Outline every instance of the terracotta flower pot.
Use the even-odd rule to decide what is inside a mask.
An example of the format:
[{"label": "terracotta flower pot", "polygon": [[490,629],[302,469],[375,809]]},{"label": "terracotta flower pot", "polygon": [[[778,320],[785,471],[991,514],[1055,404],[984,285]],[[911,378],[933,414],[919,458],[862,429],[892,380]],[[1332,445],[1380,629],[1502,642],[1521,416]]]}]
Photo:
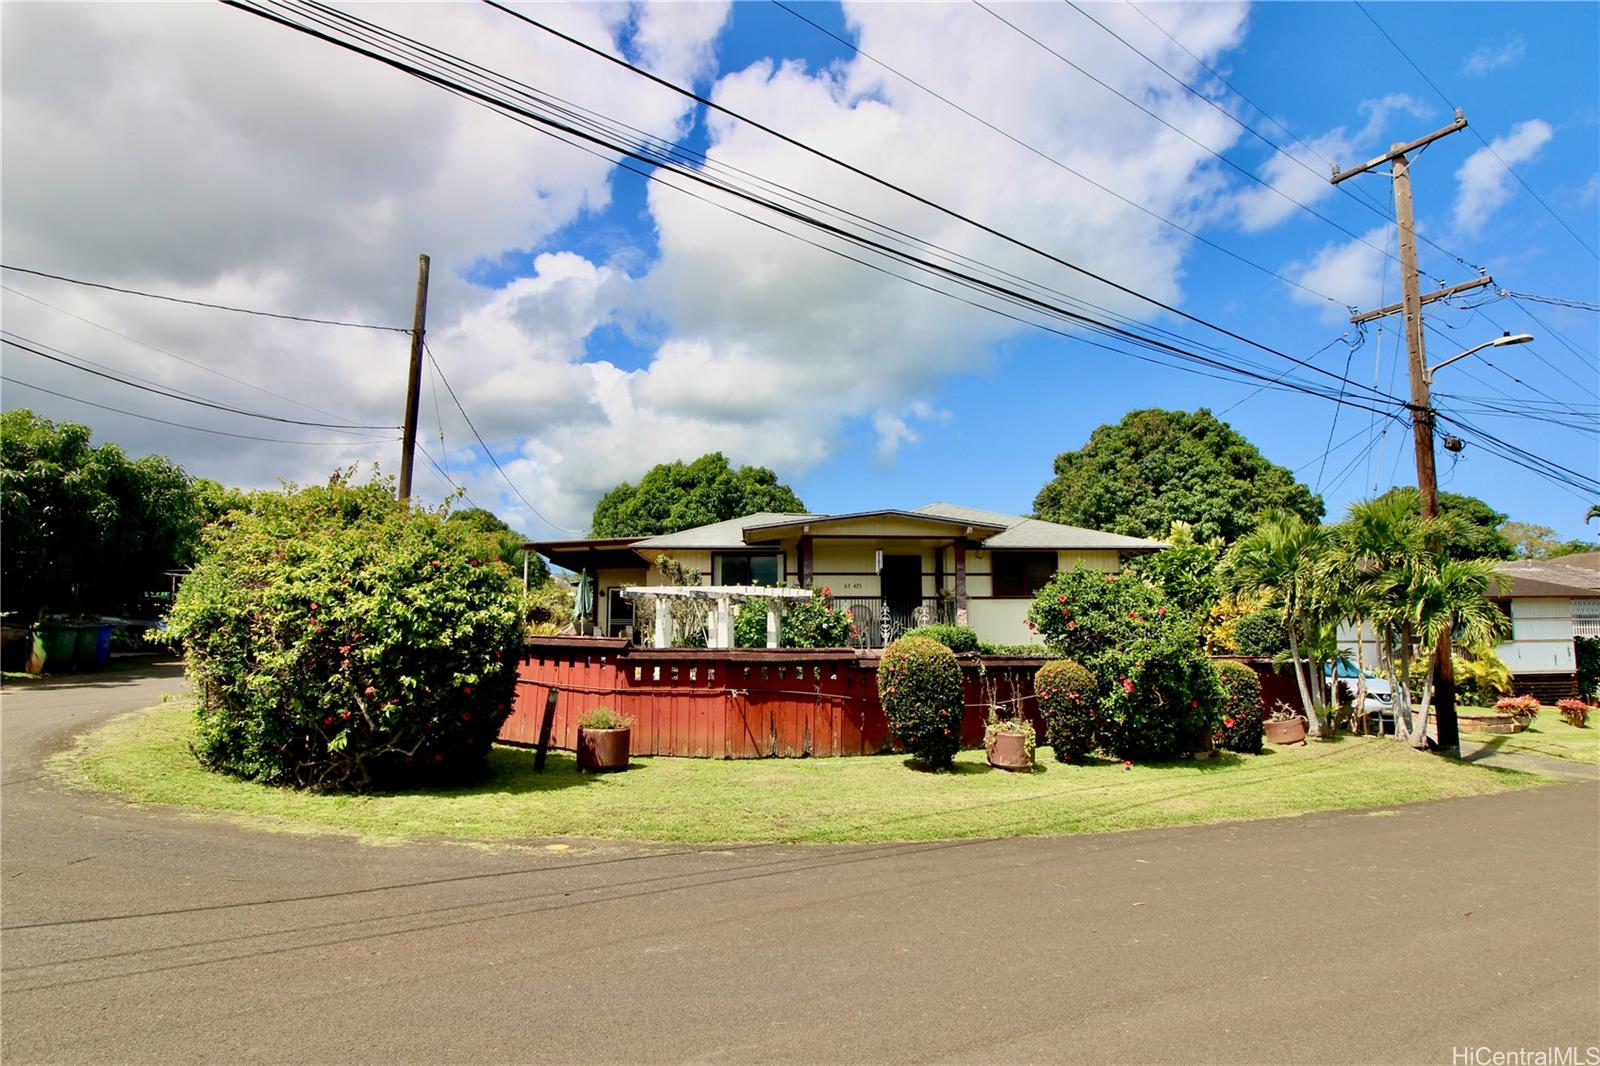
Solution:
[{"label": "terracotta flower pot", "polygon": [[1306,736],[1306,719],[1297,717],[1280,721],[1268,721],[1264,723],[1265,740],[1276,745],[1287,745],[1305,742]]},{"label": "terracotta flower pot", "polygon": [[1001,732],[995,734],[987,749],[988,762],[991,766],[1011,771],[1031,770],[1032,764],[1027,752],[1025,734]]},{"label": "terracotta flower pot", "polygon": [[580,727],[576,752],[579,771],[602,772],[623,770],[627,768],[630,752],[631,728],[609,729],[589,729]]}]

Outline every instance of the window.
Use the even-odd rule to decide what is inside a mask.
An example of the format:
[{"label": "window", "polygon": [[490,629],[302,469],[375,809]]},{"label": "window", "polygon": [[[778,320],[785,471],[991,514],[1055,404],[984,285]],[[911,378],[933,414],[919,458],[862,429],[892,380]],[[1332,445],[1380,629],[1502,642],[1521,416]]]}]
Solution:
[{"label": "window", "polygon": [[783,555],[776,553],[721,553],[714,557],[714,585],[758,585],[775,586],[780,583],[783,569]]},{"label": "window", "polygon": [[1000,552],[992,553],[993,596],[1007,598],[1031,598],[1056,575],[1058,562],[1056,552]]},{"label": "window", "polygon": [[1574,599],[1572,603],[1573,622],[1575,636],[1587,638],[1600,637],[1600,599]]},{"label": "window", "polygon": [[634,625],[635,620],[634,602],[622,596],[623,589],[614,587],[607,590],[607,634],[613,637],[622,636],[624,630]]}]

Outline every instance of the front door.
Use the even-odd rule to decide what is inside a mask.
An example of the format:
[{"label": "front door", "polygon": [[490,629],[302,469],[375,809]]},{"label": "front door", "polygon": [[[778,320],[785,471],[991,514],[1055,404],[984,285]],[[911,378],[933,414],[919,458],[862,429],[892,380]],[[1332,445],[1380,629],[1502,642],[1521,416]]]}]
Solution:
[{"label": "front door", "polygon": [[922,598],[921,556],[917,555],[891,555],[885,554],[880,577],[884,614],[890,621],[894,636],[913,626],[912,617]]}]

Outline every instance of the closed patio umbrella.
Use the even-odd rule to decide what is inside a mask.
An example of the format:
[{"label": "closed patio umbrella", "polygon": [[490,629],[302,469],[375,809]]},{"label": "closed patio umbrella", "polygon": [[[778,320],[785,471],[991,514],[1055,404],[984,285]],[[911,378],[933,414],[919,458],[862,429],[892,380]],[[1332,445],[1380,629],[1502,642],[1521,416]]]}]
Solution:
[{"label": "closed patio umbrella", "polygon": [[587,571],[580,572],[580,579],[575,593],[573,618],[576,627],[581,634],[584,620],[589,616],[594,606],[594,598]]}]

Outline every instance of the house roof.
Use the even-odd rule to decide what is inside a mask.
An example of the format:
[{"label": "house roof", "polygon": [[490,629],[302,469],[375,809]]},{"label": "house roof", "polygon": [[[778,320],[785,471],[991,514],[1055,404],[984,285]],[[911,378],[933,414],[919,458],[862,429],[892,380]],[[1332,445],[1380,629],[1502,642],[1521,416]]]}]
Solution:
[{"label": "house roof", "polygon": [[[633,547],[638,550],[681,549],[722,549],[743,547],[750,543],[746,538],[746,529],[753,526],[782,525],[811,520],[820,520],[829,516],[819,514],[762,512],[659,536],[645,538],[636,542]],[[751,539],[758,541],[763,537],[757,536]]]},{"label": "house roof", "polygon": [[1506,563],[1500,569],[1512,577],[1510,590],[1490,596],[1499,599],[1526,598],[1600,598],[1600,552],[1558,558],[1554,560],[1525,560]]},{"label": "house roof", "polygon": [[1166,543],[1060,524],[1026,517],[976,509],[945,503],[933,503],[917,509],[917,513],[942,516],[960,521],[1004,526],[1003,530],[983,541],[985,547],[991,549],[1081,550],[1113,550],[1133,552],[1155,552],[1167,547]]},{"label": "house roof", "polygon": [[1075,550],[1114,550],[1128,552],[1153,552],[1166,547],[1165,543],[1075,527],[1020,516],[936,502],[913,510],[887,509],[835,515],[815,513],[758,513],[660,536],[637,539],[627,544],[633,551],[644,552],[667,549],[690,550],[732,550],[779,537],[782,532],[807,524],[893,517],[919,519],[948,526],[973,527],[973,539],[992,549]]}]

